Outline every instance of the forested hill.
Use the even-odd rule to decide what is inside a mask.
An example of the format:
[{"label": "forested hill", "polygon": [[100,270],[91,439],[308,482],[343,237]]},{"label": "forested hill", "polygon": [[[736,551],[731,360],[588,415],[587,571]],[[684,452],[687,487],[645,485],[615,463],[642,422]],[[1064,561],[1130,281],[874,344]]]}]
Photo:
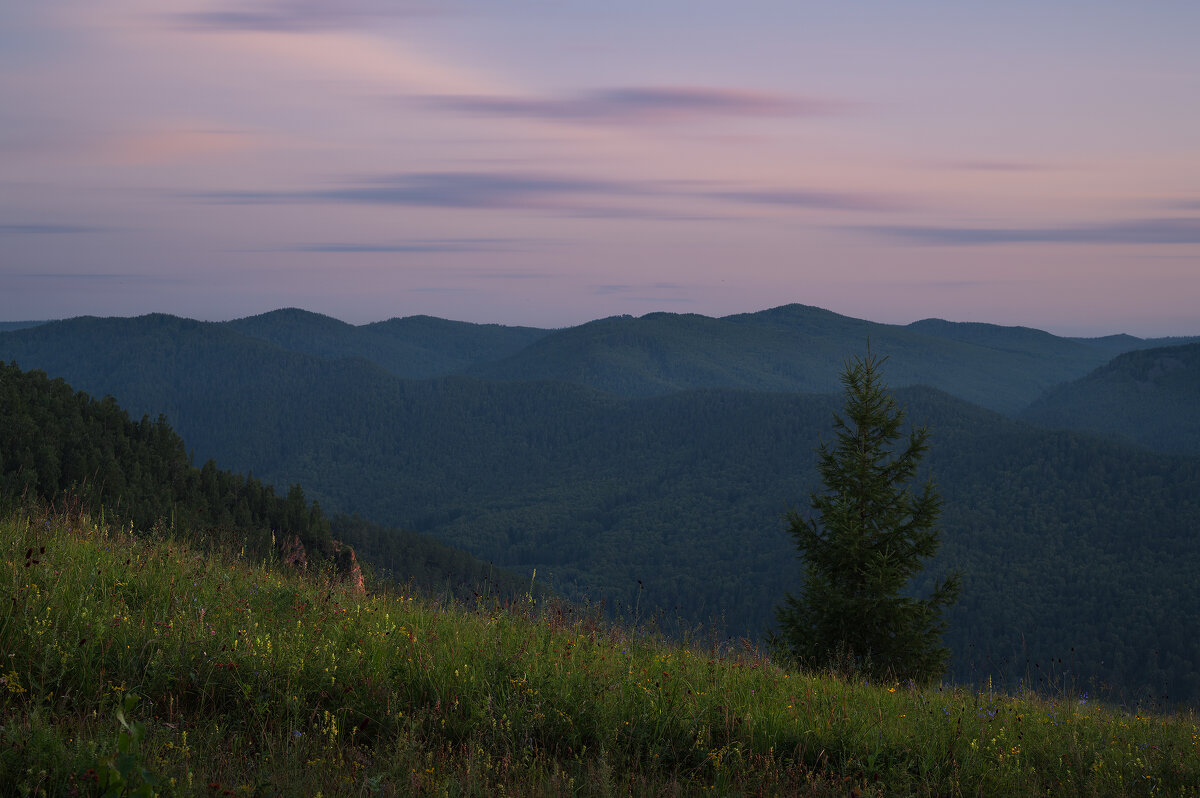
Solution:
[{"label": "forested hill", "polygon": [[110,396],[100,402],[39,371],[26,372],[0,361],[0,515],[30,501],[67,506],[131,523],[139,531],[161,526],[221,544],[247,545],[262,554],[270,550],[272,540],[282,550],[294,535],[312,558],[335,555],[334,539],[350,543],[401,584],[411,584],[422,589],[464,596],[483,588],[503,596],[523,595],[530,588],[527,579],[481,562],[426,535],[387,528],[342,514],[329,521],[317,503],[309,504],[301,487],[295,483],[283,496],[258,479],[220,470],[211,459],[200,468],[193,467],[183,441],[163,419],[134,421]]},{"label": "forested hill", "polygon": [[1021,417],[1045,426],[1088,431],[1121,438],[1164,452],[1200,455],[1200,343],[1126,353],[1081,379],[1054,389],[1026,410]]},{"label": "forested hill", "polygon": [[0,332],[4,332],[38,326],[46,322],[38,321],[0,321]]},{"label": "forested hill", "polygon": [[134,421],[110,396],[101,402],[75,391],[61,379],[50,380],[43,371],[22,372],[15,364],[0,363],[0,510],[9,511],[24,500],[66,505],[128,522],[145,531],[156,525],[241,538],[265,552],[276,532],[281,541],[294,535],[313,556],[333,554],[329,523],[317,504],[309,505],[297,484],[282,497],[260,481],[219,470],[211,459],[201,469],[192,466],[182,440],[163,419]]},{"label": "forested hill", "polygon": [[788,305],[770,310],[715,319],[703,316],[654,313],[639,317],[612,317],[549,334],[507,359],[472,367],[468,373],[484,378],[514,380],[553,380],[581,384],[626,397],[649,396],[700,387],[723,387],[773,391],[830,392],[840,390],[839,376],[848,352],[862,351],[869,340],[875,351],[887,352],[891,385],[928,385],[993,410],[1017,412],[1051,386],[1083,375],[1111,357],[1098,347],[1045,334],[1010,336],[1003,346],[996,346],[997,332],[1013,329],[990,327],[990,338],[962,335],[964,326],[947,323],[902,327],[865,321],[802,305]]},{"label": "forested hill", "polygon": [[477,364],[508,357],[550,332],[535,328],[456,322],[425,316],[398,318],[361,326],[353,326],[326,316],[292,308],[228,322],[223,326],[297,352],[328,358],[359,357],[372,361],[400,377],[420,379],[456,373]]},{"label": "forested hill", "polygon": [[[47,354],[65,374],[87,375],[89,391],[115,393],[135,408],[150,410],[165,396],[178,428],[199,452],[278,484],[300,483],[325,506],[384,524],[415,528],[525,574],[534,568],[565,594],[597,598],[684,625],[714,619],[735,633],[759,633],[771,623],[773,607],[801,576],[780,516],[787,507],[802,507],[817,482],[813,449],[829,431],[837,396],[721,389],[692,390],[633,400],[563,382],[496,382],[460,377],[408,382],[363,359],[325,360],[245,338],[231,330],[161,317],[154,335],[123,319],[128,346],[113,353],[88,336]],[[1200,619],[1200,598],[1192,588],[1200,563],[1200,460],[1160,455],[1082,434],[1041,430],[931,389],[901,391],[915,421],[928,423],[934,434],[929,464],[946,500],[944,554],[928,571],[930,578],[955,565],[964,571],[964,598],[950,618],[955,677],[1014,678],[1045,667],[1052,657],[1075,658],[1071,673],[1131,691],[1199,700],[1197,639],[1178,633]],[[876,353],[891,354],[872,338]]]}]

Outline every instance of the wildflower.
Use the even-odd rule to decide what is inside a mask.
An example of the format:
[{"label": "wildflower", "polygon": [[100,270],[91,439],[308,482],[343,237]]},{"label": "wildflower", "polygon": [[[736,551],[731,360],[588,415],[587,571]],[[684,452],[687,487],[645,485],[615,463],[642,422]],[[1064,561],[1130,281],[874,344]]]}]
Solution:
[{"label": "wildflower", "polygon": [[20,679],[15,670],[11,670],[8,674],[0,678],[0,684],[7,688],[9,693],[17,694],[26,692],[20,683]]}]

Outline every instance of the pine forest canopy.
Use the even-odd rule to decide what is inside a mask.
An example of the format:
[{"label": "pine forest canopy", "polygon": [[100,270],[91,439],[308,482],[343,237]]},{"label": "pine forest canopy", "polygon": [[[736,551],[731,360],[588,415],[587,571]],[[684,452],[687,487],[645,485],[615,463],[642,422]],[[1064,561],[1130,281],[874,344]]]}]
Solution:
[{"label": "pine forest canopy", "polygon": [[134,422],[110,396],[99,402],[40,372],[23,372],[14,365],[0,362],[0,513],[7,513],[29,502],[42,502],[65,510],[90,512],[144,531],[165,526],[198,540],[242,546],[261,554],[271,549],[286,550],[294,538],[311,558],[338,558],[350,550],[335,545],[334,540],[352,542],[399,582],[440,592],[450,582],[465,598],[476,588],[489,589],[497,595],[524,595],[529,583],[421,534],[382,527],[355,517],[339,516],[329,521],[316,503],[308,504],[303,489],[295,483],[282,496],[259,480],[220,470],[211,459],[198,469],[192,465],[182,441],[163,419]]}]

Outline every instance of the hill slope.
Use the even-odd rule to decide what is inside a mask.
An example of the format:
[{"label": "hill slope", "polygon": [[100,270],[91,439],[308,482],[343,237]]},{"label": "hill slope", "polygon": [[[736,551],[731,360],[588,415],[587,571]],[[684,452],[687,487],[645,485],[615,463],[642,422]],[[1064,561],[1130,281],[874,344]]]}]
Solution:
[{"label": "hill slope", "polygon": [[260,481],[219,469],[211,459],[201,468],[193,467],[182,440],[163,420],[133,422],[111,397],[99,402],[40,372],[25,372],[0,362],[0,512],[37,502],[130,523],[140,529],[171,530],[198,540],[239,544],[260,555],[287,550],[293,536],[311,558],[349,555],[336,541],[350,542],[397,582],[432,591],[468,596],[477,588],[499,596],[525,595],[530,589],[527,580],[481,562],[426,535],[382,527],[353,517],[337,516],[330,522],[317,504],[309,505],[300,486],[293,484],[284,497]]},{"label": "hill slope", "polygon": [[1200,343],[1180,346],[1141,350],[1124,354],[1083,378],[1051,390],[1022,413],[1022,418],[1047,427],[1082,430],[1108,436],[1115,436],[1164,452],[1200,455],[1200,358]]},{"label": "hill slope", "polygon": [[329,524],[318,506],[309,506],[299,486],[293,485],[284,498],[257,480],[218,470],[211,459],[203,468],[192,467],[182,441],[163,420],[134,422],[110,397],[99,403],[84,393],[76,393],[60,379],[50,381],[43,372],[21,372],[17,367],[0,363],[0,511],[27,502],[68,505],[146,529],[164,527],[240,539],[261,552],[269,551],[277,531],[281,540],[294,536],[313,556],[333,554]]},{"label": "hill slope", "polygon": [[0,332],[4,332],[35,327],[45,323],[44,321],[4,321],[0,323]]},{"label": "hill slope", "polygon": [[201,556],[179,540],[137,538],[89,518],[16,517],[0,519],[0,775],[5,794],[244,795],[774,795],[1061,795],[1065,789],[1084,795],[1188,794],[1200,778],[1195,717],[1118,713],[1068,691],[1049,698],[959,689],[885,685],[787,671],[752,650],[671,645],[560,606],[483,604],[475,612],[401,596],[357,595],[323,577],[264,567],[224,551]]}]

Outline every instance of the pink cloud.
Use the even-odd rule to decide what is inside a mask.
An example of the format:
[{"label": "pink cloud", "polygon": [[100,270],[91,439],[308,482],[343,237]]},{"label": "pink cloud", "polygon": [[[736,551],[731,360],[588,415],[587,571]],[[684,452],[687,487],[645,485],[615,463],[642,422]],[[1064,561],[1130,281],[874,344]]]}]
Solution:
[{"label": "pink cloud", "polygon": [[266,145],[260,136],[240,131],[200,127],[164,127],[156,129],[133,131],[112,135],[102,140],[98,150],[102,159],[120,165],[150,164],[202,160],[251,150]]}]

